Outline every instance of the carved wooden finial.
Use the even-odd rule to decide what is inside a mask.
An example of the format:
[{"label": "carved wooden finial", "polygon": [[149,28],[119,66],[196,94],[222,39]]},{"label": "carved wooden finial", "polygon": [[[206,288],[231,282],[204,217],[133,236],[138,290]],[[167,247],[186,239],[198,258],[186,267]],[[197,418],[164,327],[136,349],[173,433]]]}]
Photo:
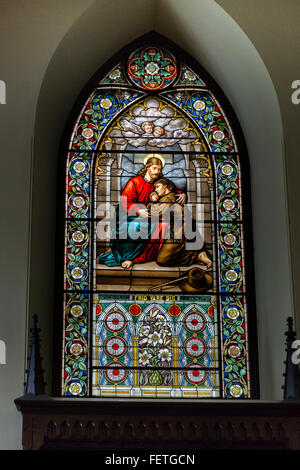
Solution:
[{"label": "carved wooden finial", "polygon": [[285,349],[286,353],[285,369],[285,373],[283,374],[285,379],[283,388],[284,390],[284,399],[300,399],[300,376],[299,365],[292,361],[292,357],[294,352],[293,343],[296,338],[296,334],[293,330],[293,317],[287,317],[288,330],[285,334],[287,338],[286,343],[287,348]]},{"label": "carved wooden finial", "polygon": [[45,395],[45,384],[43,376],[44,371],[42,368],[42,358],[40,354],[40,339],[39,334],[41,330],[37,327],[38,319],[37,315],[33,315],[33,328],[30,328],[31,335],[30,338],[30,350],[28,360],[27,379],[25,385],[25,395]]}]

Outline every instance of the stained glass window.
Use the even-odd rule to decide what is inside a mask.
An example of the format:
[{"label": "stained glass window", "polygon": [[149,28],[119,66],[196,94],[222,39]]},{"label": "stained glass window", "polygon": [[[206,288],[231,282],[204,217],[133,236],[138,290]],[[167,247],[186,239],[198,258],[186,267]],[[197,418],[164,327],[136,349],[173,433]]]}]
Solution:
[{"label": "stained glass window", "polygon": [[253,365],[249,359],[248,310],[250,303],[246,280],[247,269],[245,231],[249,234],[250,226],[244,218],[245,196],[244,185],[249,183],[242,172],[242,161],[247,159],[243,141],[233,130],[236,125],[226,111],[227,101],[221,102],[219,96],[208,84],[209,77],[170,50],[154,42],[127,50],[122,59],[101,75],[96,85],[87,95],[77,116],[68,144],[66,163],[64,277],[62,371],[61,395],[77,397],[188,398],[252,398]]}]

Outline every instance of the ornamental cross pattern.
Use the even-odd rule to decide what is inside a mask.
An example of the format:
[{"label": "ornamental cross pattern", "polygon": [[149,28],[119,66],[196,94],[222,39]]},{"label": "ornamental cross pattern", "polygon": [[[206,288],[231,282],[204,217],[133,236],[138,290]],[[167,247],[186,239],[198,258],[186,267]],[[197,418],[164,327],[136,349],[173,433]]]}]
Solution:
[{"label": "ornamental cross pattern", "polygon": [[138,50],[128,61],[128,74],[132,81],[137,85],[148,90],[158,90],[164,88],[175,80],[178,71],[175,59],[171,54],[155,47],[146,47],[148,48]]}]

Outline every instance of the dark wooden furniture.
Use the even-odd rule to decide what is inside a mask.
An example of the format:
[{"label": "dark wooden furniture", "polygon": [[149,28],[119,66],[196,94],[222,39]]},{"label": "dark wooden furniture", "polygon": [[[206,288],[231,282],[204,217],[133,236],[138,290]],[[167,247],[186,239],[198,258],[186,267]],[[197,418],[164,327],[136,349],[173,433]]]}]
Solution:
[{"label": "dark wooden furniture", "polygon": [[200,402],[181,400],[161,400],[149,401],[143,400],[71,399],[26,395],[15,400],[16,405],[23,415],[23,448],[28,450],[39,449],[77,449],[88,450],[113,449],[117,450],[132,449],[164,450],[173,449],[300,449],[300,400],[290,400],[276,402],[252,401],[204,400]]}]

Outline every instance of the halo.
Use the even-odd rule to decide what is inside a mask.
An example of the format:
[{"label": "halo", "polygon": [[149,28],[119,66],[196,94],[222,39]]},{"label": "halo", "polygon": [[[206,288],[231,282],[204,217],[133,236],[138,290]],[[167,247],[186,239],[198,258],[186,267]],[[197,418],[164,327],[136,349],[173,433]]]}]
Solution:
[{"label": "halo", "polygon": [[162,164],[162,168],[164,168],[165,164],[165,160],[162,155],[154,153],[150,154],[146,155],[146,156],[143,161],[144,165],[146,165],[149,159],[154,158],[156,158],[160,160]]}]

